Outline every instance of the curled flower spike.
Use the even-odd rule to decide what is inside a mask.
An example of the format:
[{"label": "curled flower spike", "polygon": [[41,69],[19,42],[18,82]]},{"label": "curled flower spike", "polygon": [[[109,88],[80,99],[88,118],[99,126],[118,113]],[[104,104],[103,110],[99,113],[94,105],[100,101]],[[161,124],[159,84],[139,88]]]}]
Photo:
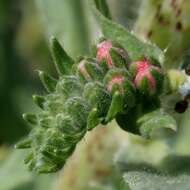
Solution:
[{"label": "curled flower spike", "polygon": [[115,43],[110,40],[109,40],[104,39],[99,41],[101,42],[96,45],[96,57],[98,61],[99,61],[101,65],[108,69],[115,67],[127,67],[127,66],[129,62],[129,58],[127,53],[121,46],[116,43]]},{"label": "curled flower spike", "polygon": [[[106,3],[103,1],[91,1],[93,11],[97,17],[103,33],[106,38],[100,40],[95,46],[94,50],[94,55],[89,58],[84,57],[77,62],[64,50],[59,42],[53,37],[50,42],[50,48],[52,56],[58,75],[56,79],[44,72],[40,71],[39,76],[47,92],[44,96],[37,95],[33,96],[34,103],[41,108],[40,112],[33,114],[24,114],[23,117],[31,127],[29,135],[19,142],[15,148],[27,148],[25,159],[25,163],[29,169],[38,173],[46,173],[55,172],[63,168],[65,164],[73,153],[79,142],[85,135],[89,131],[101,124],[105,125],[109,122],[115,119],[119,126],[126,131],[148,138],[153,138],[158,129],[170,129],[176,132],[177,126],[177,122],[167,111],[163,105],[165,103],[159,95],[161,93],[164,75],[161,66],[155,61],[159,60],[163,64],[164,57],[164,53],[154,45],[140,41],[135,35],[105,17],[109,11],[105,9]],[[175,108],[178,113],[182,113],[188,108],[189,100],[189,89],[187,81],[179,90],[184,97],[185,102],[179,102]],[[145,59],[136,60],[145,55],[149,59]],[[189,66],[186,70],[187,75],[189,72]],[[100,10],[105,13],[101,14]]]},{"label": "curled flower spike", "polygon": [[139,92],[142,94],[150,97],[155,95],[159,95],[161,92],[163,81],[163,74],[159,65],[153,65],[149,60],[145,59],[142,60],[133,62],[130,65],[130,73],[132,74],[134,83]]},{"label": "curled flower spike", "polygon": [[53,55],[56,68],[59,74],[59,78],[55,79],[45,72],[40,71],[39,75],[42,82],[49,94],[42,96],[37,95],[33,96],[34,102],[41,108],[41,112],[37,114],[24,114],[23,116],[26,122],[33,126],[30,134],[16,145],[17,148],[28,148],[29,150],[25,158],[25,163],[29,169],[39,173],[45,173],[56,172],[62,168],[75,149],[78,142],[83,138],[87,131],[91,130],[100,124],[104,125],[115,119],[121,128],[139,135],[141,130],[138,124],[138,117],[141,113],[144,103],[136,100],[137,90],[144,94],[152,95],[158,92],[158,87],[162,82],[162,75],[160,66],[151,64],[147,59],[140,61],[132,62],[129,67],[126,57],[125,51],[118,45],[109,40],[103,40],[97,47],[97,58],[82,58],[76,64],[67,54],[56,39],[53,39],[51,50]]}]

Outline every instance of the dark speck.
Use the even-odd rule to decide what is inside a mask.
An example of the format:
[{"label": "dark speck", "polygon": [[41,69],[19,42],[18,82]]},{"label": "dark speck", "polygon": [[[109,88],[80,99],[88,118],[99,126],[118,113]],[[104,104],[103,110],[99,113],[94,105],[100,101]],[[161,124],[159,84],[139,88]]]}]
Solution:
[{"label": "dark speck", "polygon": [[180,10],[182,9],[178,9],[176,13],[176,16],[180,16],[182,11]]},{"label": "dark speck", "polygon": [[181,31],[183,27],[181,22],[179,20],[176,24],[176,29],[177,31]]},{"label": "dark speck", "polygon": [[182,100],[178,102],[177,102],[175,106],[175,108],[174,108],[177,113],[183,113],[187,110],[188,106],[188,101],[186,100]]},{"label": "dark speck", "polygon": [[190,75],[190,64],[188,64],[185,69],[185,73],[188,75]]},{"label": "dark speck", "polygon": [[163,16],[159,15],[158,17],[158,21],[161,23],[163,23],[164,19]]},{"label": "dark speck", "polygon": [[151,29],[149,32],[148,30],[147,37],[150,38],[152,36],[153,32]]}]

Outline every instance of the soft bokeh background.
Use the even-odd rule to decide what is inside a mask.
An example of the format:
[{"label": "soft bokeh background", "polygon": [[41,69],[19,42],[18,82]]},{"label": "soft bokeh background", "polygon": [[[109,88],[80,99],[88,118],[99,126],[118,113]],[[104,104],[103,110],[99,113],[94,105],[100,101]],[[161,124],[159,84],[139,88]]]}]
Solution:
[{"label": "soft bokeh background", "polygon": [[[74,58],[82,54],[87,54],[90,50],[90,46],[97,37],[100,36],[100,31],[91,13],[87,0],[26,0],[0,0],[0,107],[0,190],[108,190],[127,190],[128,186],[123,181],[113,166],[113,161],[126,147],[130,149],[129,137],[126,133],[115,128],[116,124],[112,123],[112,129],[102,128],[94,130],[92,134],[88,134],[84,141],[80,145],[67,165],[64,170],[56,174],[37,176],[27,171],[22,162],[24,151],[15,151],[13,147],[15,142],[23,136],[30,130],[22,118],[22,113],[29,112],[39,111],[37,107],[33,104],[31,96],[36,93],[41,94],[45,93],[39,81],[36,70],[44,70],[56,76],[50,55],[48,45],[48,40],[51,35],[56,36],[70,55]],[[140,0],[108,0],[112,15],[116,21],[130,29],[135,29],[143,39],[146,37],[154,41],[163,49],[176,39],[174,35],[170,36],[170,27],[163,28],[158,26],[154,26],[155,22],[151,16],[153,15],[158,2],[165,5],[166,18],[173,21],[173,17],[168,16],[172,10],[167,9],[167,1],[161,0],[157,1],[149,0],[150,6],[144,3],[148,11],[144,15],[142,11],[138,11],[140,6]],[[186,155],[190,155],[189,144],[190,131],[188,127],[189,123],[188,113],[186,113],[182,122],[179,138],[176,148],[177,152],[182,153]],[[190,3],[187,2],[181,19],[184,21],[186,27],[184,33],[176,33],[179,53],[188,49],[190,45],[184,39],[190,39],[188,34],[190,24],[187,20],[189,19],[189,14],[184,14],[189,12]],[[155,146],[160,154],[153,158],[156,163],[167,151],[167,147],[159,141],[147,148],[153,151]],[[147,36],[147,31],[152,28],[157,28],[156,35]],[[135,143],[141,146],[149,146],[144,141],[135,138]],[[147,22],[142,17],[138,17],[139,14],[145,16],[150,19],[148,24],[142,25]],[[161,29],[162,40],[158,38]],[[173,55],[175,51],[171,48],[171,54]],[[167,38],[167,44],[162,43]],[[137,18],[137,23],[134,27]]]}]

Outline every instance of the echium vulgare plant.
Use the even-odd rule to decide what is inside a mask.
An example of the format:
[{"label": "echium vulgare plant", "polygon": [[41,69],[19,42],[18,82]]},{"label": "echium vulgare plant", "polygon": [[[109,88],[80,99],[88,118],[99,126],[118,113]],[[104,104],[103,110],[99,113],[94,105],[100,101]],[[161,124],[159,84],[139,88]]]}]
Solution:
[{"label": "echium vulgare plant", "polygon": [[[29,150],[25,159],[25,163],[29,169],[39,173],[43,173],[56,172],[62,168],[75,149],[78,142],[83,138],[86,133],[99,125],[105,125],[114,119],[123,130],[147,138],[153,138],[159,134],[160,129],[176,131],[178,121],[175,117],[175,112],[181,113],[185,111],[188,106],[188,97],[189,89],[187,89],[188,77],[188,69],[186,69],[186,73],[182,70],[165,70],[164,52],[153,44],[140,41],[136,36],[121,26],[110,20],[110,14],[106,5],[105,1],[91,1],[92,9],[102,29],[103,37],[93,46],[91,55],[85,56],[75,61],[67,54],[60,44],[55,38],[51,38],[50,45],[51,51],[55,65],[59,75],[59,79],[55,79],[46,73],[41,71],[39,72],[39,76],[44,86],[49,93],[45,96],[33,95],[33,101],[43,110],[38,114],[24,114],[23,117],[32,127],[30,134],[16,145],[16,148],[28,148]],[[178,102],[175,100],[172,113],[165,105],[165,97],[178,93],[180,97]],[[185,68],[189,68],[186,64]]]}]

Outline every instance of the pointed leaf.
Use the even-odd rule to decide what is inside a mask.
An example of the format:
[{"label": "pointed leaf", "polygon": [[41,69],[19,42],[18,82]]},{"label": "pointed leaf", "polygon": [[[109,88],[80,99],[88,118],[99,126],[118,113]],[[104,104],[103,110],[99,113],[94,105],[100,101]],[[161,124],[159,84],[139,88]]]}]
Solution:
[{"label": "pointed leaf", "polygon": [[190,177],[188,174],[184,174],[179,176],[168,176],[165,174],[159,174],[159,172],[148,172],[152,169],[144,167],[144,170],[138,171],[130,171],[125,173],[123,177],[126,182],[132,190],[149,190],[147,189],[156,190],[187,190],[189,189],[189,185]]},{"label": "pointed leaf", "polygon": [[96,5],[99,10],[101,10],[101,12],[105,17],[110,18],[111,18],[111,15],[107,4],[106,0],[95,0]]},{"label": "pointed leaf", "polygon": [[101,122],[100,118],[98,118],[98,112],[96,108],[93,108],[89,114],[87,121],[87,126],[88,130],[91,130],[95,127]]},{"label": "pointed leaf", "polygon": [[32,142],[30,138],[25,138],[21,140],[15,145],[15,148],[19,149],[30,148],[31,146],[31,142]]},{"label": "pointed leaf", "polygon": [[101,13],[97,8],[94,2],[94,0],[91,0],[91,4],[93,12],[95,15],[102,29],[102,31],[105,37],[108,38],[109,38],[121,44],[125,49],[128,53],[131,59],[135,60],[141,58],[142,56],[151,57],[157,60],[161,63],[163,63],[164,56],[162,51],[157,47],[154,45],[145,43],[141,41],[134,35],[125,28],[122,26],[113,22],[105,17]]},{"label": "pointed leaf", "polygon": [[94,80],[102,80],[103,78],[103,72],[98,68],[99,67],[94,64],[88,63],[90,64],[85,64],[85,68],[89,74],[92,78]]},{"label": "pointed leaf", "polygon": [[148,141],[141,138],[132,137],[126,139],[124,145],[120,147],[120,149],[115,156],[115,163],[117,167],[123,174],[123,179],[129,186],[133,190],[150,190],[148,189],[155,190],[188,190],[190,183],[190,156],[181,156],[173,153],[173,149],[169,146],[168,146],[162,141]]},{"label": "pointed leaf", "polygon": [[111,104],[106,117],[106,122],[111,121],[116,115],[117,113],[118,115],[119,111],[120,113],[123,107],[123,99],[119,92],[117,91],[116,91],[113,96]]},{"label": "pointed leaf", "polygon": [[118,67],[123,68],[121,67],[127,66],[125,67],[129,66],[127,65],[129,61],[130,60],[125,60],[127,59],[123,56],[121,56],[115,48],[110,48],[109,52],[112,60],[115,66]]},{"label": "pointed leaf", "polygon": [[55,79],[46,73],[42,71],[39,71],[39,75],[40,79],[42,82],[44,86],[48,92],[54,92],[57,82],[56,79]]},{"label": "pointed leaf", "polygon": [[71,70],[71,68],[74,63],[74,62],[70,56],[69,58],[69,56],[62,47],[60,43],[58,42],[56,38],[52,37],[50,41],[51,43],[50,42],[52,56],[57,70],[60,76],[61,75],[69,74]]},{"label": "pointed leaf", "polygon": [[39,106],[39,107],[43,109],[43,106],[45,105],[43,105],[45,101],[45,98],[42,96],[37,95],[33,95],[32,97],[35,104]]},{"label": "pointed leaf", "polygon": [[23,114],[23,119],[28,123],[32,125],[36,125],[38,122],[37,116],[34,114],[30,113],[27,113]]}]

